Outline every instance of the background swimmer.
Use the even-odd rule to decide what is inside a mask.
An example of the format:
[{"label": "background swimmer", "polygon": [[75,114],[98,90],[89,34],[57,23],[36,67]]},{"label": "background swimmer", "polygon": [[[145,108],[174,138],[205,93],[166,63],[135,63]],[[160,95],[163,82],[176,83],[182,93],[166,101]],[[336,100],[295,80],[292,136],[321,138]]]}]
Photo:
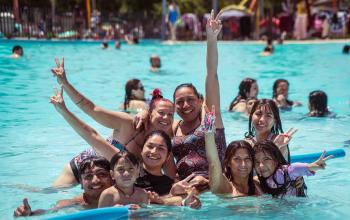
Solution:
[{"label": "background swimmer", "polygon": [[22,57],[24,52],[23,53],[23,48],[21,46],[17,45],[13,47],[12,52],[12,53],[11,57],[14,58],[18,58]]},{"label": "background swimmer", "polygon": [[151,66],[150,71],[153,72],[158,72],[160,70],[161,66],[161,61],[159,56],[157,55],[152,55],[150,58],[150,62]]},{"label": "background swimmer", "polygon": [[327,97],[326,93],[320,90],[315,90],[317,91],[312,91],[309,95],[309,105],[308,103],[309,111],[308,116],[313,117],[326,117],[332,115],[332,113],[328,110],[327,103]]},{"label": "background swimmer", "polygon": [[125,95],[124,102],[120,107],[123,111],[130,112],[137,112],[148,109],[146,102],[145,95],[145,91],[144,87],[139,79],[129,79],[125,85]]},{"label": "background swimmer", "polygon": [[276,103],[278,107],[284,110],[289,110],[293,107],[301,106],[302,105],[300,102],[296,101],[292,101],[288,99],[289,91],[289,83],[287,80],[283,79],[279,79],[275,81],[273,87],[273,99]]},{"label": "background swimmer", "polygon": [[229,111],[246,112],[246,108],[247,108],[246,102],[248,98],[257,98],[259,90],[256,80],[251,78],[244,78],[246,79],[242,80],[239,86],[239,91],[237,95],[231,103],[229,107]]}]

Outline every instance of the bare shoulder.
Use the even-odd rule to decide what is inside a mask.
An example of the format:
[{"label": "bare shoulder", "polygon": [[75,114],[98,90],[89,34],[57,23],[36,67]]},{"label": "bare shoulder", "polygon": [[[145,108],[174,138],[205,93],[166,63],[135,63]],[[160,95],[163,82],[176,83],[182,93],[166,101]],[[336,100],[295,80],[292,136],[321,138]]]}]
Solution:
[{"label": "bare shoulder", "polygon": [[146,110],[147,108],[147,103],[146,105],[145,101],[137,100],[133,100],[129,102],[129,108],[134,109],[141,109]]},{"label": "bare shoulder", "polygon": [[235,105],[232,110],[232,111],[239,112],[245,112],[246,110],[246,103],[242,101],[241,101]]},{"label": "bare shoulder", "polygon": [[255,191],[255,195],[259,196],[263,194],[262,189],[261,189],[259,180],[256,178],[252,181],[254,181],[254,185],[256,190]]}]

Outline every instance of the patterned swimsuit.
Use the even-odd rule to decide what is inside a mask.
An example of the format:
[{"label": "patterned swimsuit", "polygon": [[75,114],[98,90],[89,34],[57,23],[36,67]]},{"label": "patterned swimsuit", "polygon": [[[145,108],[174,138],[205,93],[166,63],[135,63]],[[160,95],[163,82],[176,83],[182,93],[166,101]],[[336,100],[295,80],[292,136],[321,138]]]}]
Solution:
[{"label": "patterned swimsuit", "polygon": [[[204,133],[201,129],[201,125],[194,130],[188,134],[184,136],[174,136],[172,139],[172,151],[175,158],[176,162],[177,171],[181,180],[193,173],[197,173],[202,175],[208,178],[208,173],[209,169],[206,155],[205,146],[205,140]],[[225,152],[226,148],[226,142],[225,137],[224,128],[219,128],[221,129],[216,129],[215,137],[215,141],[217,148],[219,156],[221,162],[223,162]],[[175,134],[176,134],[177,129],[176,127]]]}]

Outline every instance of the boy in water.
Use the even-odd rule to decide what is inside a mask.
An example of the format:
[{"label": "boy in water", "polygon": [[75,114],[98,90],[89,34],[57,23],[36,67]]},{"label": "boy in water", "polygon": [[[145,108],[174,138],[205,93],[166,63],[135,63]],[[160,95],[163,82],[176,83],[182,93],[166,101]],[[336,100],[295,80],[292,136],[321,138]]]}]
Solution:
[{"label": "boy in water", "polygon": [[127,153],[119,153],[115,154],[111,160],[110,167],[111,171],[111,175],[115,181],[115,185],[108,188],[102,192],[99,202],[98,207],[108,207],[117,205],[138,204],[149,204],[149,200],[148,193],[143,189],[135,186],[135,182],[139,175],[140,171],[140,164],[137,158],[133,154]]},{"label": "boy in water", "polygon": [[81,185],[84,192],[80,195],[71,199],[62,200],[58,201],[54,208],[48,210],[40,209],[32,211],[27,199],[28,198],[23,199],[23,205],[19,206],[14,212],[14,217],[25,216],[29,216],[43,214],[48,211],[56,211],[63,208],[74,206],[81,206],[87,209],[97,208],[99,199],[102,192],[109,187],[113,186],[113,181],[110,175],[109,169],[110,163],[105,158],[98,156],[92,156],[82,161],[79,168],[80,172]]}]

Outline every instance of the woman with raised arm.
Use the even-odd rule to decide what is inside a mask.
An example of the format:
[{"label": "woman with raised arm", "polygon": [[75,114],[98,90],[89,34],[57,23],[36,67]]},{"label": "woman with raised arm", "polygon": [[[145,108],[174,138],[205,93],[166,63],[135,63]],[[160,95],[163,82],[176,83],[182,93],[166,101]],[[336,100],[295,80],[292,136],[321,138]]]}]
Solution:
[{"label": "woman with raised arm", "polygon": [[[126,150],[140,158],[141,148],[147,134],[155,130],[163,130],[170,136],[172,136],[171,126],[173,121],[174,105],[170,100],[164,99],[161,95],[160,90],[156,89],[153,93],[153,97],[149,109],[149,116],[150,125],[148,129],[144,129],[137,131],[134,129],[132,116],[124,112],[116,112],[105,109],[96,105],[91,101],[75,89],[69,82],[66,76],[64,66],[64,58],[61,63],[56,59],[57,67],[52,69],[52,73],[56,76],[58,82],[77,106],[96,121],[106,127],[113,129],[113,135],[106,140],[111,144],[115,146],[119,151],[124,151]],[[70,164],[65,165],[63,172],[54,183],[56,187],[73,185],[79,183],[78,175],[79,177],[78,171],[79,163],[86,157],[92,154],[95,154],[94,150],[88,149],[71,160]],[[169,167],[167,174],[171,176],[175,175],[176,171]]]},{"label": "woman with raised arm", "polygon": [[261,190],[258,182],[253,179],[253,168],[254,164],[253,159],[254,157],[253,150],[249,143],[245,141],[234,141],[229,144],[226,150],[223,165],[222,166],[218,156],[218,152],[215,146],[214,133],[215,111],[215,107],[212,107],[212,112],[209,112],[207,108],[203,128],[205,135],[206,144],[205,144],[207,156],[209,163],[209,183],[211,192],[215,194],[229,194],[234,197],[256,195],[261,195]]}]

